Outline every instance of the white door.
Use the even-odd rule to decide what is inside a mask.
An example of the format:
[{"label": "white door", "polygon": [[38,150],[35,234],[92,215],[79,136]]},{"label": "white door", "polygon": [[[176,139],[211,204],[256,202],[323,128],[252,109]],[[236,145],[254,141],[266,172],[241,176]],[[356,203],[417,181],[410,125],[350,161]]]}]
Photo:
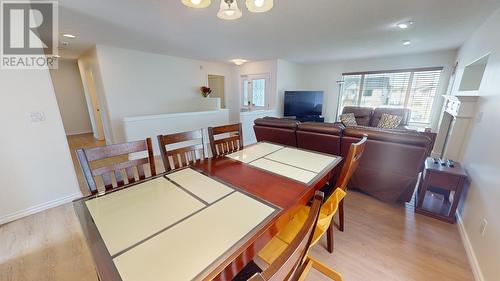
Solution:
[{"label": "white door", "polygon": [[99,102],[96,91],[93,75],[91,70],[86,70],[86,72],[87,84],[90,96],[93,109],[93,113],[95,121],[95,124],[97,132],[94,132],[94,137],[99,140],[103,140],[105,139],[103,126],[100,107]]}]

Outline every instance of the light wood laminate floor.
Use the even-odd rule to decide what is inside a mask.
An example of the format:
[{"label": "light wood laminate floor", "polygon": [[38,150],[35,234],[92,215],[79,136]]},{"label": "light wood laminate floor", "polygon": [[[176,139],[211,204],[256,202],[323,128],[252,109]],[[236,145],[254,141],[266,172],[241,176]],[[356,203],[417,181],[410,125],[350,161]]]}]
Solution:
[{"label": "light wood laminate floor", "polygon": [[[346,232],[335,231],[335,252],[331,255],[325,250],[326,240],[324,239],[312,249],[312,255],[325,262],[343,274],[346,281],[365,281],[369,280],[420,281],[435,280],[472,281],[473,277],[459,235],[456,225],[452,225],[419,215],[414,214],[411,206],[395,206],[386,204],[358,192],[351,191],[346,198]],[[0,226],[0,281],[56,281],[97,280],[90,254],[87,248],[77,218],[70,203],[62,206],[49,210]],[[327,280],[314,270],[307,280]]]},{"label": "light wood laminate floor", "polygon": [[[473,281],[473,276],[456,225],[452,225],[419,215],[414,214],[412,205],[400,206],[386,204],[358,192],[350,191],[346,199],[346,232],[335,231],[335,251],[332,255],[325,250],[326,240],[324,239],[312,249],[312,255],[318,258],[342,273],[346,281],[388,280],[401,281],[421,281],[434,280]],[[0,226],[0,281],[64,281],[68,280],[97,281],[93,262],[71,203],[67,204]],[[89,194],[74,153],[77,148],[105,145],[104,141],[96,141],[90,133],[68,137],[73,160],[82,192]],[[314,270],[307,280],[328,280]],[[159,159],[157,159],[157,169],[161,172],[163,168]]]}]

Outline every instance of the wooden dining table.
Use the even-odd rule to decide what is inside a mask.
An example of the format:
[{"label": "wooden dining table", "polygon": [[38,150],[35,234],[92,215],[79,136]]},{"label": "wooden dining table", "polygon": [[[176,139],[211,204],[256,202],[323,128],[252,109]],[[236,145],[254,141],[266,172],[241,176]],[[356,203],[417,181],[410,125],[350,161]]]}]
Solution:
[{"label": "wooden dining table", "polygon": [[270,239],[284,227],[298,207],[307,203],[316,191],[322,187],[331,179],[335,168],[341,161],[341,157],[269,143],[261,142],[225,156],[199,160],[193,165],[167,173],[112,191],[75,200],[73,204],[95,264],[100,280],[146,281],[153,280],[231,280],[256,254]]}]

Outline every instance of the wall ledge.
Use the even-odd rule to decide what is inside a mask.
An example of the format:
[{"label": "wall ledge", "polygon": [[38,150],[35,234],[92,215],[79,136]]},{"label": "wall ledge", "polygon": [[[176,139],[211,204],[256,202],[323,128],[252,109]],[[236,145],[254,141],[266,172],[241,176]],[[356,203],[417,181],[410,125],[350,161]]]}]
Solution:
[{"label": "wall ledge", "polygon": [[480,266],[473,248],[467,233],[462,219],[460,214],[457,212],[456,214],[458,230],[468,258],[474,277],[475,281],[485,281],[484,277],[481,270]]},{"label": "wall ledge", "polygon": [[8,223],[21,218],[49,209],[68,203],[72,202],[74,200],[82,197],[82,193],[78,192],[64,197],[53,200],[40,204],[31,207],[26,209],[17,211],[0,217],[0,226],[6,223]]},{"label": "wall ledge", "polygon": [[147,115],[141,116],[127,117],[123,118],[123,122],[131,122],[149,120],[156,119],[177,118],[175,117],[194,115],[202,115],[218,113],[223,112],[227,112],[230,110],[228,109],[218,109],[220,110],[200,111],[185,112],[173,113],[164,114],[152,115]]}]

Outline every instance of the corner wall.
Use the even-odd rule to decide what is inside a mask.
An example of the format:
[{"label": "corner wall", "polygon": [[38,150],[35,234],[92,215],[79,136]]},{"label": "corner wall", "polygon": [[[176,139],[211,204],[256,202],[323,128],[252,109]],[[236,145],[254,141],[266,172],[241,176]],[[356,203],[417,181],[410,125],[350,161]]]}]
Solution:
[{"label": "corner wall", "polygon": [[[479,58],[489,53],[490,55],[479,91],[479,101],[476,119],[470,131],[470,136],[463,136],[469,139],[465,146],[463,158],[463,163],[468,171],[471,183],[461,211],[463,236],[474,270],[476,280],[480,281],[484,280],[489,281],[500,280],[500,218],[499,214],[500,190],[500,149],[499,145],[500,131],[497,126],[500,122],[500,37],[497,32],[500,27],[500,10],[497,10],[465,43],[459,51],[458,58],[459,64],[456,84],[459,84],[459,79],[463,72],[464,67]],[[480,233],[480,224],[483,219],[488,219],[488,224],[483,237]]]},{"label": "corner wall", "polygon": [[[2,87],[0,109],[0,118],[4,121],[2,125],[2,136],[0,140],[0,176],[2,183],[0,201],[0,224],[4,223],[68,202],[81,196],[68,145],[57,103],[49,71],[45,70],[0,70],[0,83]],[[43,112],[46,120],[39,122],[31,122],[30,112]]]},{"label": "corner wall", "polygon": [[54,88],[66,135],[72,135],[92,132],[92,128],[82,83],[77,63],[75,60],[60,60],[58,64],[58,69],[49,70],[50,72]]}]

